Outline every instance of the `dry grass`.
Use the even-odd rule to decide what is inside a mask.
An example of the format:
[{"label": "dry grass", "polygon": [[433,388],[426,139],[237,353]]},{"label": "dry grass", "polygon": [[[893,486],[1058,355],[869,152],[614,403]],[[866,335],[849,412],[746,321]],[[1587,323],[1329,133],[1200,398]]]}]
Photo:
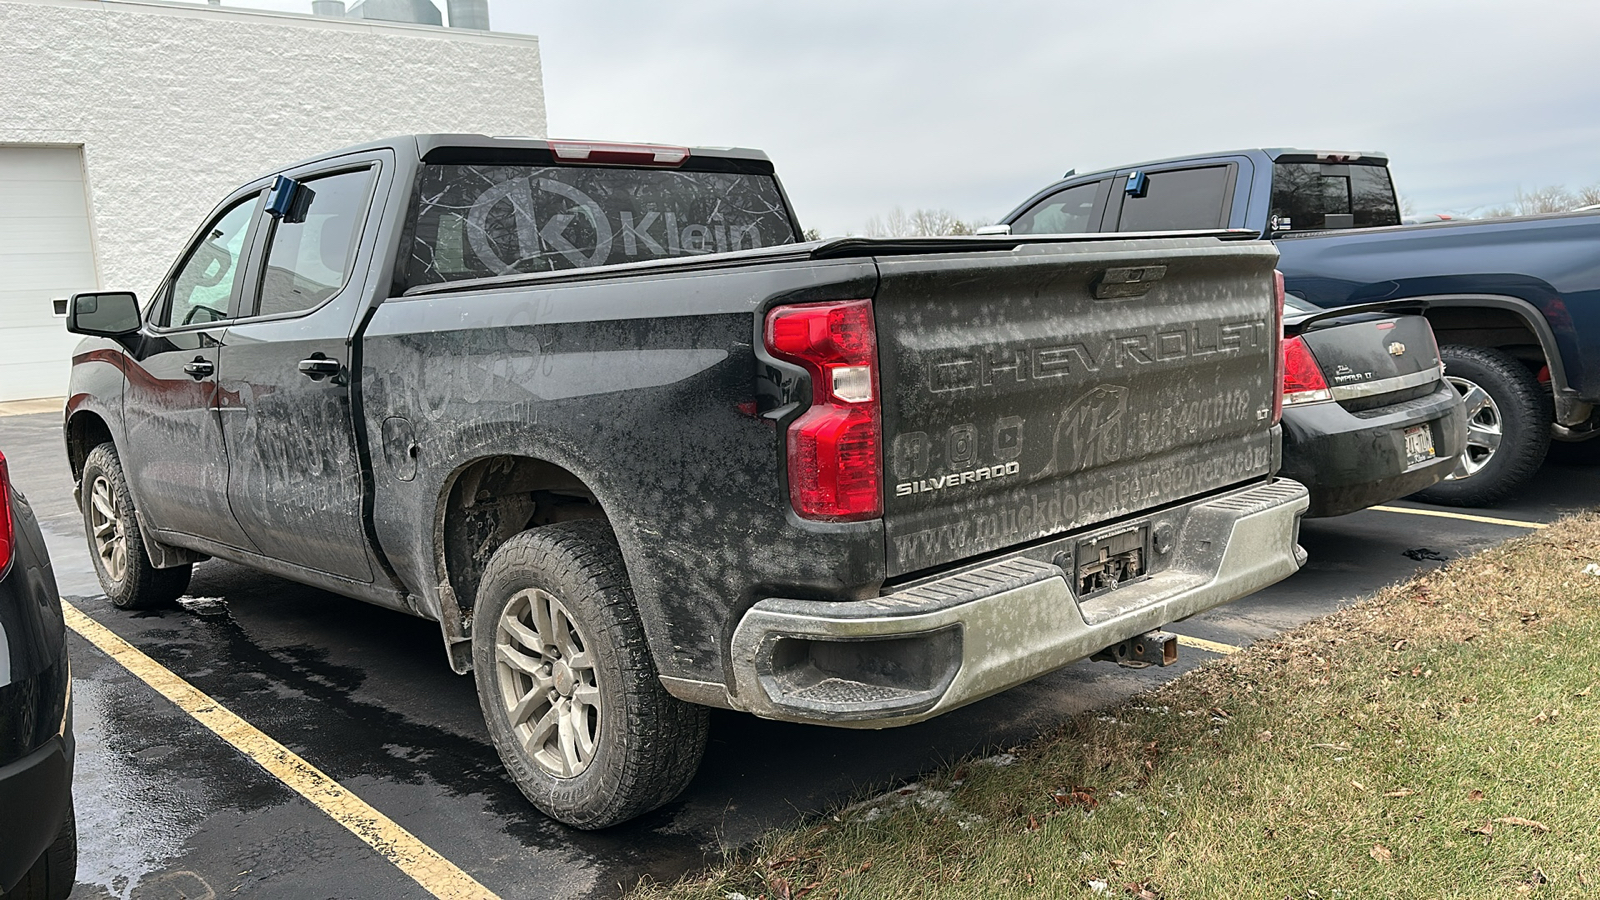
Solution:
[{"label": "dry grass", "polygon": [[1121,706],[1079,718],[1008,758],[968,762],[801,828],[773,834],[759,847],[718,869],[675,885],[641,885],[635,899],[1000,897],[1289,898],[1600,896],[1600,582],[1585,566],[1600,560],[1600,515],[1574,518],[1383,592],[1340,613],[1210,664]]}]

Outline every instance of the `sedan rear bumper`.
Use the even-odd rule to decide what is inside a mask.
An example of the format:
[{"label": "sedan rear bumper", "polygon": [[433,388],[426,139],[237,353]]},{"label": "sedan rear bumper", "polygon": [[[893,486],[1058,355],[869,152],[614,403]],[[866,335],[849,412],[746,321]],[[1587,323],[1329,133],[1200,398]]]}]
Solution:
[{"label": "sedan rear bumper", "polygon": [[1306,558],[1297,543],[1299,518],[1308,505],[1304,486],[1281,478],[1171,509],[1139,521],[1057,541],[1067,549],[1102,534],[1126,534],[1148,522],[1157,561],[1147,576],[1079,599],[1063,567],[1045,561],[1057,547],[1038,548],[913,585],[870,601],[834,602],[770,599],[758,602],[743,616],[732,638],[735,688],[729,704],[767,718],[877,729],[919,722],[1045,674],[1115,644],[1266,587],[1297,571]]},{"label": "sedan rear bumper", "polygon": [[71,785],[74,757],[73,739],[69,727],[33,752],[0,769],[0,809],[6,812],[0,819],[0,895],[16,885],[56,838],[71,806]]},{"label": "sedan rear bumper", "polygon": [[[1341,515],[1411,494],[1435,484],[1451,473],[1465,444],[1465,413],[1457,392],[1442,380],[1432,394],[1359,414],[1349,412],[1335,401],[1285,408],[1282,475],[1305,484],[1310,492],[1309,518]],[[1404,434],[1408,428],[1425,425],[1431,429],[1435,458],[1414,464],[1407,463]]]}]

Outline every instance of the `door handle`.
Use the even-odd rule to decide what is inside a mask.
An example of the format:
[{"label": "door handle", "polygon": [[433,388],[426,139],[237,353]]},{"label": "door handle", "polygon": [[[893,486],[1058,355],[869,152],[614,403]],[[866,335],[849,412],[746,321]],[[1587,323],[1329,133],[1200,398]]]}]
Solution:
[{"label": "door handle", "polygon": [[298,365],[299,371],[315,381],[319,381],[326,377],[337,376],[342,369],[342,365],[338,360],[327,358],[319,353],[300,361]]},{"label": "door handle", "polygon": [[214,363],[202,357],[196,357],[195,360],[183,366],[183,371],[192,377],[197,381],[214,373]]}]

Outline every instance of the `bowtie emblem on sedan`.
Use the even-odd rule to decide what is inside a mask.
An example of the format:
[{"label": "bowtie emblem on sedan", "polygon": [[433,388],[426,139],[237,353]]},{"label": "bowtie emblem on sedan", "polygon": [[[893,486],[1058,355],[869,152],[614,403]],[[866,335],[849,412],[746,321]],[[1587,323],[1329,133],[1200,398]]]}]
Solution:
[{"label": "bowtie emblem on sedan", "polygon": [[1393,356],[1397,357],[1401,356],[1406,352],[1406,348],[1404,344],[1400,342],[1393,342],[1388,345],[1388,352]]}]

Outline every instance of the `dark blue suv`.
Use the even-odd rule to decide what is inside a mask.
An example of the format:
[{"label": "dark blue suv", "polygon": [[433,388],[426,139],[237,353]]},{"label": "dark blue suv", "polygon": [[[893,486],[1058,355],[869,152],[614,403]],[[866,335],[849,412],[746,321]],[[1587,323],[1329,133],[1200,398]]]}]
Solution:
[{"label": "dark blue suv", "polygon": [[75,879],[77,844],[71,792],[74,751],[70,711],[70,674],[62,609],[52,568],[33,511],[23,496],[11,484],[4,456],[0,454],[0,900],[61,900],[71,892]]}]

